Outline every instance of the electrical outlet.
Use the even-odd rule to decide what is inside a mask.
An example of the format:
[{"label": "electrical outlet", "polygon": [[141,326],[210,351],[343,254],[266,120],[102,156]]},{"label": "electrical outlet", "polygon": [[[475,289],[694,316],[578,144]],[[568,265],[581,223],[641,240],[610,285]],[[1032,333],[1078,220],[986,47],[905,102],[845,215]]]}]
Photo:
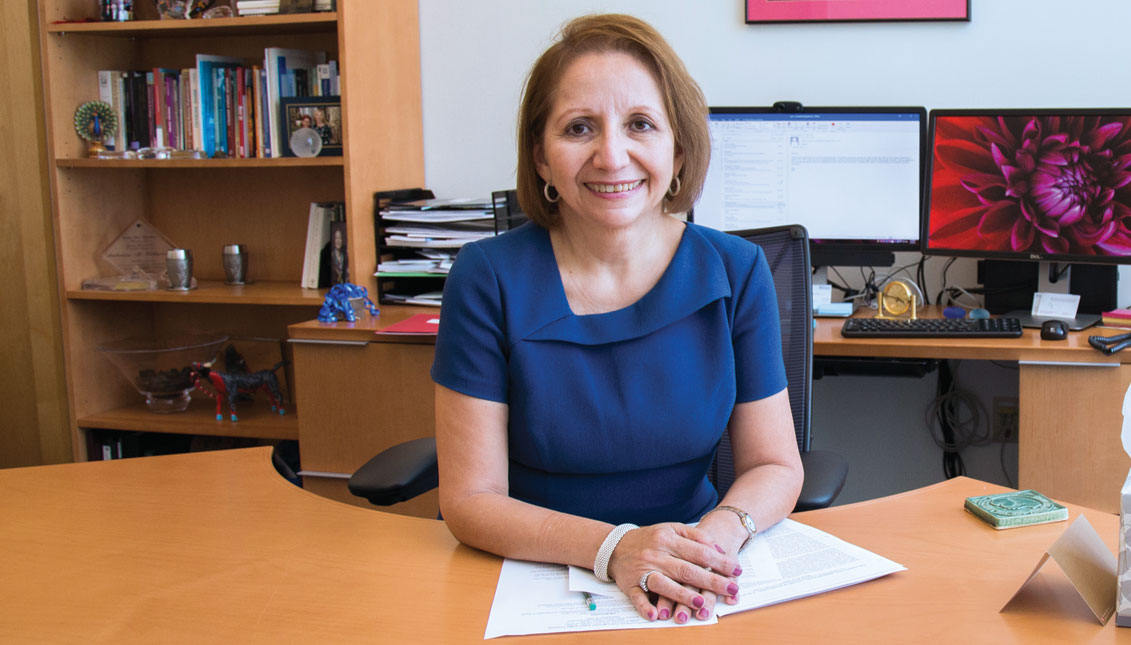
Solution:
[{"label": "electrical outlet", "polygon": [[1018,399],[1009,397],[994,397],[993,402],[992,427],[992,435],[993,441],[1004,442],[1017,442],[1019,431],[1019,418]]}]

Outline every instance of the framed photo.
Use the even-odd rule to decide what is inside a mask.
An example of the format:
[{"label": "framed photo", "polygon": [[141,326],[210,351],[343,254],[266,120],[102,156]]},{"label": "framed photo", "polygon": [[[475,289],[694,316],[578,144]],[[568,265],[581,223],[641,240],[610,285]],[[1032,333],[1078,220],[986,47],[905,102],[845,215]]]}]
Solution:
[{"label": "framed photo", "polygon": [[317,156],[342,156],[343,145],[341,100],[339,96],[326,96],[322,97],[286,97],[280,98],[279,138],[283,156],[290,157],[299,156],[290,148],[291,135],[297,130],[304,127],[313,129],[320,135],[322,144],[321,149]]},{"label": "framed photo", "polygon": [[970,0],[750,0],[746,0],[746,23],[872,21],[899,21],[944,20],[966,21],[970,19]]}]

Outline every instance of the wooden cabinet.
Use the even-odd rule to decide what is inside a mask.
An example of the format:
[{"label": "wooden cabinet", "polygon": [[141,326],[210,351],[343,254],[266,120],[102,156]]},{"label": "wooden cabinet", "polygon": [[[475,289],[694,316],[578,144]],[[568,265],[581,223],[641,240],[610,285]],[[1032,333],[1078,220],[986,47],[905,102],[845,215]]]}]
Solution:
[{"label": "wooden cabinet", "polygon": [[[429,372],[434,354],[434,336],[409,337],[379,336],[374,331],[419,313],[440,313],[437,308],[383,305],[378,317],[365,317],[354,323],[329,324],[310,321],[290,326],[290,340],[293,345],[300,405],[305,413],[300,428],[304,488],[321,495],[360,506],[370,506],[366,500],[350,495],[345,479],[378,452],[408,440],[434,435],[434,389]],[[419,497],[381,510],[435,519],[439,501],[435,489]]]},{"label": "wooden cabinet", "polygon": [[[148,412],[137,393],[96,349],[100,343],[129,336],[148,337],[202,331],[225,333],[234,337],[285,338],[288,324],[315,318],[325,292],[300,288],[309,204],[313,201],[345,201],[352,280],[374,292],[375,253],[372,196],[376,190],[423,184],[418,15],[416,0],[339,0],[336,13],[196,20],[153,20],[152,3],[135,3],[138,20],[122,23],[74,22],[95,16],[98,4],[90,0],[42,0],[39,9],[47,119],[47,144],[72,441],[76,460],[86,458],[85,430],[95,428],[283,439],[298,439],[302,408],[279,417],[262,405],[236,423],[216,420],[210,401],[195,401],[186,413],[159,415]],[[86,146],[74,133],[73,114],[78,104],[97,98],[99,69],[191,68],[199,52],[260,61],[267,46],[326,51],[340,65],[344,156],[306,159],[94,160],[85,158]],[[178,245],[193,250],[199,289],[185,293],[158,291],[125,293],[81,290],[82,280],[110,272],[98,258],[115,237],[137,217],[146,219]],[[236,242],[249,248],[249,286],[224,286],[221,248]]]}]

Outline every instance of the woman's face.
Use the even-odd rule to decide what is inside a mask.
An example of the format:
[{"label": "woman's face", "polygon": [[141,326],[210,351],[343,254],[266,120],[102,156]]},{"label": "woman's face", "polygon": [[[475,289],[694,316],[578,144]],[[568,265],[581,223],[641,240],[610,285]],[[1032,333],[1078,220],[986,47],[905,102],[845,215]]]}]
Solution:
[{"label": "woman's face", "polygon": [[344,242],[343,237],[341,231],[337,230],[333,232],[333,244],[336,249],[340,249],[344,246]]},{"label": "woman's face", "polygon": [[302,127],[310,128],[312,123],[310,115],[302,115],[301,120]]},{"label": "woman's face", "polygon": [[662,213],[661,203],[674,175],[681,168],[682,158],[675,151],[674,137],[659,89],[650,72],[635,58],[627,54],[610,52],[583,55],[570,64],[562,75],[540,144],[535,146],[534,157],[539,175],[560,193],[559,205],[563,218],[585,218],[613,228],[635,223],[642,216]]}]

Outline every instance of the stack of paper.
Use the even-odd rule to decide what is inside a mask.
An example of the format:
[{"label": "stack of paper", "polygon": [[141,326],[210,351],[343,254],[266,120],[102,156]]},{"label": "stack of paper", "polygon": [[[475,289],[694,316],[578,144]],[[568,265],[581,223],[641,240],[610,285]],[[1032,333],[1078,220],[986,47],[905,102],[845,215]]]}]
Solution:
[{"label": "stack of paper", "polygon": [[[637,614],[631,602],[615,584],[599,582],[590,571],[579,568],[506,559],[503,564],[484,637],[596,630],[679,627],[685,628],[716,623],[716,617],[704,621],[694,619],[681,626],[670,620],[648,622]],[[903,566],[814,528],[787,519],[756,536],[739,558],[744,574],[737,579],[740,589],[738,605],[716,604],[716,616],[724,616],[849,586],[904,570]],[[594,594],[596,609],[591,611],[583,601],[582,591]]]},{"label": "stack of paper", "polygon": [[451,200],[431,199],[417,202],[390,204],[380,212],[384,225],[384,241],[387,246],[426,248],[448,248],[457,249],[467,242],[494,236],[494,215],[491,200],[461,199]]}]

